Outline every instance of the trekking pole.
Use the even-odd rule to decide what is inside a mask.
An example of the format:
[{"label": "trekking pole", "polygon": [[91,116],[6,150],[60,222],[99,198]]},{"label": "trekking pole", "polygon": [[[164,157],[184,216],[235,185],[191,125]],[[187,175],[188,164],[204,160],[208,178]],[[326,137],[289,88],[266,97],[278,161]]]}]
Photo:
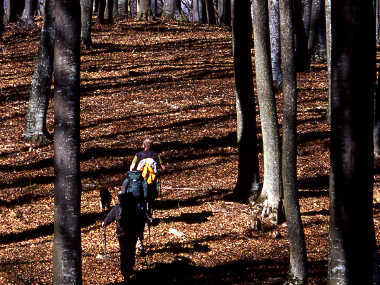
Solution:
[{"label": "trekking pole", "polygon": [[106,226],[104,226],[104,257],[105,263],[106,279],[108,284],[109,282],[109,276],[107,268],[107,260],[108,256],[107,258],[106,242]]}]

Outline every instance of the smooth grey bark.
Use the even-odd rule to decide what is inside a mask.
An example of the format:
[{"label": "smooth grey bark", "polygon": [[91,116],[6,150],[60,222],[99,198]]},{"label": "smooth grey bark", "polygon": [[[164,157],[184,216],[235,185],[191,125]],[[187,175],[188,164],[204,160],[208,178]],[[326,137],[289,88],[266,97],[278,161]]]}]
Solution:
[{"label": "smooth grey bark", "polygon": [[119,0],[113,0],[113,8],[112,10],[113,18],[118,17],[119,17]]},{"label": "smooth grey bark", "polygon": [[186,17],[186,16],[183,15],[180,5],[181,5],[180,1],[176,0],[166,0],[163,6],[162,17],[165,18],[173,19],[177,21],[185,21]]},{"label": "smooth grey bark", "polygon": [[92,44],[91,34],[92,18],[93,4],[93,0],[80,0],[81,10],[81,35],[80,33],[81,40],[81,44],[85,46],[86,48],[90,48]]},{"label": "smooth grey bark", "polygon": [[120,16],[128,16],[128,10],[129,0],[118,0],[118,11]]},{"label": "smooth grey bark", "polygon": [[207,23],[207,14],[206,9],[205,0],[193,0],[193,22],[203,24]]},{"label": "smooth grey bark", "polygon": [[213,0],[204,0],[206,11],[206,12],[207,23],[210,25],[216,24],[215,9],[213,4]]},{"label": "smooth grey bark", "polygon": [[151,8],[151,0],[137,0],[137,19],[140,20],[148,20],[152,19],[152,15],[153,15]]},{"label": "smooth grey bark", "polygon": [[81,187],[80,174],[80,100],[79,96],[80,76],[80,5],[78,0],[70,0],[60,1],[56,0],[55,15],[56,37],[54,49],[54,95],[55,99],[54,110],[55,119],[54,146],[55,195],[54,206],[55,210],[54,229],[53,262],[54,284],[82,284],[82,277],[80,215]]},{"label": "smooth grey bark", "polygon": [[329,85],[328,92],[328,100],[327,115],[327,119],[330,124],[331,120],[331,43],[332,37],[331,16],[331,0],[325,0],[325,12],[326,32],[326,53],[327,57],[328,75],[328,87]]},{"label": "smooth grey bark", "polygon": [[113,4],[114,0],[108,0],[106,1],[105,14],[105,19],[106,19],[108,24],[112,24],[113,22],[113,6],[114,6]]},{"label": "smooth grey bark", "polygon": [[260,200],[264,200],[264,209],[262,213],[263,218],[268,216],[271,222],[276,224],[280,221],[279,214],[281,206],[282,183],[281,174],[281,154],[279,132],[276,106],[276,102],[273,90],[272,79],[270,53],[269,26],[268,25],[268,8],[266,0],[253,0],[254,12],[253,16],[255,60],[256,76],[257,89],[260,112],[261,125],[263,142],[264,166],[264,178],[262,191],[260,195]]},{"label": "smooth grey bark", "polygon": [[375,3],[376,7],[376,38],[378,44],[380,41],[380,2],[377,0],[376,1],[376,5]]},{"label": "smooth grey bark", "polygon": [[47,108],[49,104],[49,100],[51,96],[51,90],[53,66],[53,50],[55,37],[54,18],[53,10],[55,0],[46,0],[44,7],[44,19],[41,31],[37,60],[32,79],[30,95],[29,94],[28,110],[25,119],[25,126],[22,138],[24,141],[42,144],[48,143],[51,137],[47,130],[46,123]]},{"label": "smooth grey bark", "polygon": [[330,248],[328,260],[328,285],[363,284],[379,284],[378,274],[374,279],[375,270],[378,265],[374,264],[374,258],[377,254],[373,220],[373,122],[373,98],[376,76],[376,56],[374,12],[371,1],[348,0],[344,1],[331,1],[332,39],[331,61],[332,89],[331,113],[330,174],[330,227],[329,236]]},{"label": "smooth grey bark", "polygon": [[0,40],[2,39],[2,35],[4,31],[4,1],[2,0],[0,0]]},{"label": "smooth grey bark", "polygon": [[380,157],[380,75],[379,73],[378,80],[378,84],[376,89],[375,98],[375,109],[374,128],[374,133],[373,131],[374,139],[374,153],[376,157]]},{"label": "smooth grey bark", "polygon": [[218,0],[218,19],[219,25],[231,26],[231,1],[229,0]]},{"label": "smooth grey bark", "polygon": [[258,150],[257,143],[256,114],[253,87],[252,64],[251,59],[252,23],[250,11],[250,5],[249,1],[232,0],[231,4],[232,36],[232,44],[234,63],[234,70],[237,116],[237,133],[238,155],[238,172],[236,185],[234,189],[234,195],[238,200],[247,201],[257,197],[259,190]]},{"label": "smooth grey bark", "polygon": [[270,41],[271,52],[272,70],[274,91],[279,92],[282,88],[282,81],[281,64],[280,66],[281,60],[281,56],[280,33],[280,19],[279,4],[279,0],[268,0],[269,16]]},{"label": "smooth grey bark", "polygon": [[105,16],[106,0],[95,0],[98,6],[97,9],[98,14],[97,17],[97,23],[102,24],[106,23],[105,22]]},{"label": "smooth grey bark", "polygon": [[312,61],[322,62],[326,60],[326,40],[325,35],[326,31],[325,14],[324,0],[312,0],[312,11],[311,16],[309,36],[308,45],[308,53]]},{"label": "smooth grey bark", "polygon": [[32,25],[34,22],[34,18],[36,11],[37,5],[36,0],[25,0],[25,4],[23,12],[21,18],[21,20],[24,24],[28,25]]},{"label": "smooth grey bark", "polygon": [[293,17],[292,12],[293,0],[280,0],[281,36],[281,63],[283,78],[283,124],[282,159],[282,173],[285,215],[287,223],[290,246],[290,263],[289,276],[292,280],[296,280],[297,284],[306,282],[306,277],[307,273],[306,266],[306,250],[303,226],[301,218],[297,192],[297,142],[296,138],[297,114],[297,100],[296,77],[293,34],[294,36]]}]

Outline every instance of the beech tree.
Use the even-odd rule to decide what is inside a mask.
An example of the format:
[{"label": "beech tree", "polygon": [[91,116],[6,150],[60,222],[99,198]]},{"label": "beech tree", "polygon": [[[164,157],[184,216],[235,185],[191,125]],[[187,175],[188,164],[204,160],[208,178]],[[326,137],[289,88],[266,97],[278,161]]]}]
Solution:
[{"label": "beech tree", "polygon": [[218,0],[218,21],[220,25],[230,26],[231,24],[231,1],[227,0]]},{"label": "beech tree", "polygon": [[281,210],[281,198],[282,191],[281,168],[281,154],[279,132],[277,116],[276,103],[273,90],[270,53],[269,29],[268,24],[268,8],[266,0],[253,0],[253,16],[255,61],[257,89],[260,111],[260,117],[263,143],[264,163],[264,172],[263,187],[258,201],[264,204],[262,216],[269,216],[270,221],[276,224],[279,222],[279,214]]},{"label": "beech tree", "polygon": [[279,4],[279,0],[268,0],[269,10],[269,18],[270,40],[271,54],[272,66],[272,70],[274,90],[276,92],[280,91],[282,87],[282,79],[281,68],[280,63],[281,63],[280,59],[281,57],[280,53],[281,49],[280,40],[280,23]]},{"label": "beech tree", "polygon": [[181,1],[179,0],[166,0],[163,6],[162,17],[165,18],[173,19],[179,21],[185,21],[186,19],[186,17],[183,13],[181,9]]},{"label": "beech tree", "polygon": [[294,45],[293,37],[294,33],[292,9],[293,5],[293,0],[280,0],[281,38],[281,65],[283,77],[283,129],[282,152],[282,174],[284,198],[284,207],[288,230],[290,246],[290,269],[289,271],[290,279],[295,280],[296,284],[302,283],[306,281],[306,250],[304,232],[300,212],[297,194],[297,152],[296,129],[297,121],[296,117],[297,113],[296,72],[295,68]]},{"label": "beech tree", "polygon": [[328,269],[328,284],[379,284],[378,276],[374,279],[376,248],[376,243],[374,231],[373,212],[373,96],[376,76],[376,56],[374,12],[373,1],[345,0],[331,1],[332,39],[331,64],[332,82],[331,121],[330,188],[330,230],[329,235],[330,247]]},{"label": "beech tree", "polygon": [[311,12],[310,27],[308,43],[308,53],[311,59],[318,62],[326,60],[326,40],[325,33],[326,35],[325,16],[325,0],[312,0],[312,7]]},{"label": "beech tree", "polygon": [[54,284],[82,284],[81,254],[80,207],[81,193],[80,170],[79,166],[80,144],[79,90],[80,82],[80,8],[79,1],[73,0],[56,0],[54,12],[56,33],[54,49],[54,95],[55,99],[54,110],[55,119],[54,144],[55,195],[54,244],[53,264],[54,274]]},{"label": "beech tree", "polygon": [[0,40],[1,40],[4,29],[4,1],[2,0],[0,0]]},{"label": "beech tree", "polygon": [[250,5],[249,1],[232,0],[231,5],[232,37],[232,44],[234,63],[235,86],[236,98],[237,120],[238,167],[238,175],[236,185],[234,191],[234,196],[241,201],[248,201],[249,199],[256,198],[259,192],[258,150],[257,145],[256,115],[253,88],[252,63],[251,60],[252,23],[250,11]]},{"label": "beech tree", "polygon": [[93,6],[94,0],[80,0],[81,10],[81,43],[87,48],[91,47],[92,44],[91,35],[92,18]]},{"label": "beech tree", "polygon": [[34,23],[34,19],[36,12],[37,4],[37,0],[25,0],[25,4],[21,18],[21,20],[24,24],[28,25],[32,25]]},{"label": "beech tree", "polygon": [[204,24],[207,23],[207,18],[206,5],[205,0],[193,0],[193,11],[192,9],[193,17],[193,22]]},{"label": "beech tree", "polygon": [[151,4],[151,0],[137,0],[137,19],[142,20],[148,20],[152,19],[152,15]]},{"label": "beech tree", "polygon": [[55,36],[54,22],[55,18],[53,11],[54,10],[55,0],[45,0],[43,25],[41,31],[37,60],[32,79],[30,95],[28,105],[28,110],[25,119],[25,126],[22,138],[26,141],[43,144],[50,141],[50,136],[47,130],[46,121],[47,110],[51,93],[52,76],[53,66],[53,51]]}]

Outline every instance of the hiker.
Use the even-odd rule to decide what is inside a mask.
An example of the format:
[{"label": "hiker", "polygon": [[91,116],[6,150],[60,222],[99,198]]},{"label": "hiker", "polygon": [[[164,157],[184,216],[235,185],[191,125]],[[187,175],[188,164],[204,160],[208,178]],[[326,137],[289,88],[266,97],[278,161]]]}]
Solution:
[{"label": "hiker", "polygon": [[138,239],[142,240],[145,223],[144,216],[141,203],[134,197],[132,193],[123,193],[118,195],[119,200],[119,204],[115,205],[104,219],[103,224],[104,228],[114,221],[116,221],[116,233],[118,238],[120,250],[120,269],[126,283],[133,278],[134,271],[136,244]]},{"label": "hiker", "polygon": [[153,213],[152,204],[154,200],[158,195],[158,186],[156,176],[161,172],[165,172],[165,166],[162,162],[160,155],[157,152],[153,151],[153,142],[151,138],[146,138],[143,142],[142,146],[143,150],[137,153],[134,157],[130,166],[130,171],[135,171],[133,170],[141,171],[144,178],[147,184],[147,194],[146,207],[147,219],[150,224],[152,221],[152,215]]}]

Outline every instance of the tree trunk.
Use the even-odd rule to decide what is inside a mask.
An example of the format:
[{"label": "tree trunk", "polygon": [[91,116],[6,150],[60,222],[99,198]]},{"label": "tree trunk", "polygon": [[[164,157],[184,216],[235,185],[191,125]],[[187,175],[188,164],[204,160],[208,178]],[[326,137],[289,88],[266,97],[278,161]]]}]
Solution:
[{"label": "tree trunk", "polygon": [[280,55],[281,48],[280,41],[280,21],[279,4],[279,0],[268,0],[269,10],[269,20],[270,38],[271,54],[272,66],[273,84],[275,92],[279,92],[282,88],[282,76],[280,62],[281,62]]},{"label": "tree trunk", "polygon": [[322,62],[326,60],[326,50],[325,27],[325,15],[324,0],[312,0],[312,9],[310,27],[309,37],[308,44],[308,53],[312,61]]},{"label": "tree trunk", "polygon": [[102,24],[106,23],[105,22],[104,17],[106,5],[106,0],[97,0],[98,6],[98,10],[97,8],[98,14],[97,19],[97,23]]},{"label": "tree trunk", "polygon": [[205,0],[193,0],[193,22],[197,22],[198,23],[203,24],[207,23],[207,16],[206,9]]},{"label": "tree trunk", "polygon": [[34,22],[34,18],[36,10],[37,5],[36,0],[25,0],[25,4],[23,12],[21,18],[21,20],[24,24],[28,25],[32,25]]},{"label": "tree trunk", "polygon": [[54,149],[55,189],[54,249],[53,259],[54,279],[54,284],[82,284],[81,254],[80,210],[81,190],[79,156],[80,152],[80,110],[79,106],[80,66],[80,8],[79,1],[74,0],[56,1],[55,14],[56,38],[54,50],[55,98],[55,104],[54,108],[55,118]]},{"label": "tree trunk", "polygon": [[80,0],[81,10],[81,42],[86,48],[90,48],[92,44],[91,34],[92,18],[93,4],[93,0]]},{"label": "tree trunk", "polygon": [[22,138],[26,141],[40,144],[44,144],[50,142],[50,136],[46,127],[46,120],[47,110],[51,93],[52,76],[53,66],[53,49],[55,33],[54,26],[54,15],[53,13],[55,0],[46,0],[44,7],[44,19],[41,31],[37,62],[35,67],[31,85],[31,89],[28,106],[28,109],[25,120],[25,128]]},{"label": "tree trunk", "polygon": [[137,0],[137,16],[138,20],[148,20],[152,19],[151,1],[149,0]]},{"label": "tree trunk", "polygon": [[327,57],[328,75],[328,87],[329,85],[328,92],[328,100],[327,115],[327,119],[330,124],[331,122],[331,41],[332,37],[331,18],[331,0],[325,0],[325,12],[326,32],[326,53]]},{"label": "tree trunk", "polygon": [[263,142],[264,164],[264,177],[263,188],[260,196],[264,202],[265,207],[262,216],[268,216],[271,222],[276,224],[280,221],[279,217],[281,202],[282,185],[281,174],[281,155],[279,134],[276,105],[273,91],[271,67],[270,52],[270,47],[268,19],[268,8],[266,0],[253,0],[254,10],[254,33],[255,61],[257,90],[259,102]]},{"label": "tree trunk", "polygon": [[127,0],[118,0],[118,3],[119,15],[126,17],[124,16],[128,16],[128,7],[129,1]]},{"label": "tree trunk", "polygon": [[107,0],[106,2],[105,15],[108,24],[112,24],[113,22],[113,4],[114,0]]},{"label": "tree trunk", "polygon": [[281,36],[281,56],[283,80],[283,132],[282,155],[282,173],[284,197],[284,207],[288,230],[290,246],[290,278],[302,283],[306,281],[306,251],[304,233],[300,212],[297,194],[297,161],[296,120],[297,108],[296,77],[294,51],[294,43],[293,39],[294,31],[292,19],[292,14],[293,0],[280,0]]},{"label": "tree trunk", "polygon": [[112,12],[113,18],[115,18],[119,17],[119,8],[118,10],[119,5],[118,0],[113,0],[113,5]]},{"label": "tree trunk", "polygon": [[237,182],[234,191],[234,196],[241,201],[246,201],[256,198],[259,192],[259,178],[257,138],[255,102],[254,98],[251,53],[252,29],[251,31],[252,24],[250,10],[250,4],[248,1],[232,0],[231,5],[232,34],[235,81],[237,113],[237,132],[238,154],[238,173]]},{"label": "tree trunk", "polygon": [[212,0],[204,0],[205,5],[206,9],[207,24],[212,25],[216,24],[215,9]]},{"label": "tree trunk", "polygon": [[4,33],[4,1],[2,0],[0,0],[0,40],[1,42],[3,31]]},{"label": "tree trunk", "polygon": [[219,0],[218,5],[218,17],[219,23],[220,25],[231,26],[231,1],[227,0]]},{"label": "tree trunk", "polygon": [[180,8],[180,3],[176,0],[166,0],[164,3],[162,15],[163,18],[167,18],[172,19],[179,21],[183,21],[187,18],[183,15],[182,16],[182,12]]},{"label": "tree trunk", "polygon": [[298,0],[294,0],[294,19],[296,34],[296,53],[295,51],[296,71],[299,72],[303,72],[308,70],[310,65],[309,61],[308,52],[308,38],[310,22],[310,0],[306,0],[302,1]]},{"label": "tree trunk", "polygon": [[373,94],[376,77],[376,62],[374,10],[371,1],[346,0],[347,1],[331,1],[332,27],[331,71],[332,73],[331,132],[330,209],[330,246],[328,270],[328,284],[332,285],[341,284],[379,284],[373,277],[374,269],[373,258],[376,253],[376,242],[374,232],[373,211]]},{"label": "tree trunk", "polygon": [[374,133],[373,131],[374,139],[374,153],[377,158],[380,157],[380,74],[379,72],[378,78],[378,82],[375,95],[375,109],[374,128]]}]

